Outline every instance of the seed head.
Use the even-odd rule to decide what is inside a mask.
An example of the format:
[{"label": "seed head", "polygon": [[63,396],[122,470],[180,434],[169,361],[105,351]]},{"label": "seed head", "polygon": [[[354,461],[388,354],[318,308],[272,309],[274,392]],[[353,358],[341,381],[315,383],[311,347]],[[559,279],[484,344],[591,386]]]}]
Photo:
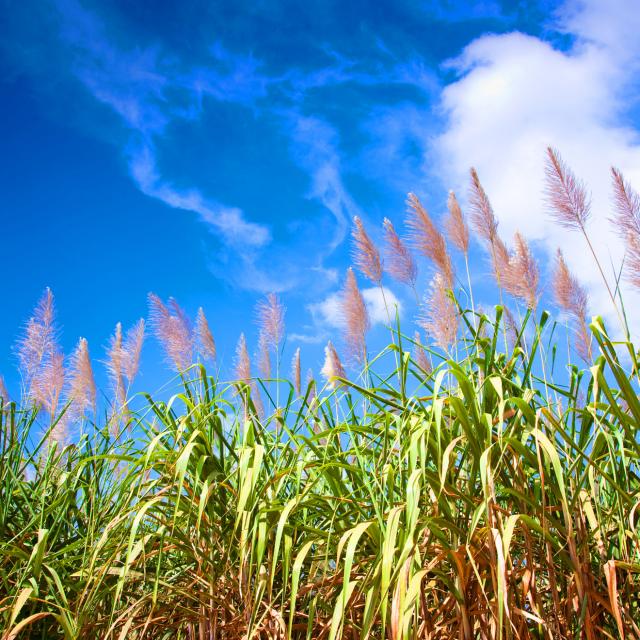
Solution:
[{"label": "seed head", "polygon": [[584,230],[590,214],[590,201],[584,185],[571,171],[565,164],[556,149],[547,147],[547,161],[545,169],[546,179],[546,194],[550,213],[560,225],[570,229]]},{"label": "seed head", "polygon": [[624,240],[626,249],[625,262],[626,276],[633,285],[640,288],[640,197],[624,179],[623,175],[618,169],[612,168],[612,173],[616,214],[611,220],[617,232]]},{"label": "seed head", "polygon": [[167,307],[157,295],[149,293],[150,320],[153,330],[164,349],[168,361],[177,371],[185,371],[193,361],[194,340],[189,319],[174,299],[170,298]]},{"label": "seed head", "polygon": [[55,308],[53,294],[48,287],[37,304],[32,316],[28,321],[23,335],[19,340],[16,347],[20,370],[27,385],[30,385],[40,369],[58,348],[58,332],[55,322]]},{"label": "seed head", "polygon": [[447,351],[455,341],[458,327],[458,314],[454,303],[446,286],[444,279],[440,273],[436,273],[431,283],[429,296],[425,304],[425,312],[419,323],[433,339],[437,345]]},{"label": "seed head", "polygon": [[272,348],[277,350],[284,337],[285,329],[285,316],[286,310],[275,293],[269,293],[264,300],[259,302],[256,308],[259,328],[267,349]]},{"label": "seed head", "polygon": [[322,369],[322,373],[326,380],[330,388],[335,389],[340,384],[337,378],[346,378],[346,374],[336,350],[331,341],[329,341],[325,348],[325,361]]},{"label": "seed head", "polygon": [[96,386],[88,348],[88,341],[81,337],[71,358],[70,375],[70,381],[69,398],[74,402],[72,406],[77,414],[82,415],[85,410],[91,410],[95,412],[96,400]]},{"label": "seed head", "polygon": [[414,334],[414,343],[413,356],[414,360],[419,367],[428,374],[432,372],[432,367],[427,355],[426,351],[424,347],[421,342],[420,334],[417,330]]},{"label": "seed head", "polygon": [[390,220],[386,217],[383,222],[385,234],[386,254],[385,268],[392,277],[401,282],[410,286],[414,286],[417,278],[417,267],[414,259],[409,250],[396,232]]},{"label": "seed head", "polygon": [[260,375],[264,378],[271,378],[271,361],[269,348],[269,344],[264,333],[261,332],[258,340],[259,361],[258,359]]},{"label": "seed head", "polygon": [[466,255],[469,248],[469,229],[462,213],[461,209],[454,192],[450,190],[448,200],[448,208],[449,214],[446,220],[445,225],[449,238],[456,248],[461,251]]},{"label": "seed head", "polygon": [[292,376],[296,393],[300,396],[301,390],[301,351],[299,347],[298,347],[295,352],[292,362]]},{"label": "seed head", "polygon": [[141,352],[145,336],[145,321],[141,319],[128,330],[123,342],[123,356],[122,367],[124,375],[127,379],[128,384],[131,385],[139,370]]},{"label": "seed head", "polygon": [[488,243],[492,244],[497,233],[498,223],[493,211],[492,206],[479,178],[476,169],[472,168],[470,171],[471,179],[470,194],[471,220],[476,233],[484,240]]},{"label": "seed head", "polygon": [[570,271],[564,259],[562,252],[558,249],[556,261],[556,267],[553,280],[555,297],[558,305],[572,317],[575,327],[574,331],[575,335],[574,345],[579,355],[587,362],[591,362],[591,337],[588,330],[585,318],[588,307],[588,294],[584,288]]},{"label": "seed head", "polygon": [[364,300],[358,287],[355,275],[352,268],[349,267],[342,295],[343,313],[345,324],[345,340],[348,346],[350,356],[356,361],[360,362],[364,360],[366,356],[366,334],[370,327],[368,314]]},{"label": "seed head", "polygon": [[539,272],[537,263],[531,251],[527,242],[520,233],[515,233],[515,250],[509,261],[504,278],[503,284],[505,289],[514,296],[524,301],[529,309],[533,309],[537,304],[539,293]]},{"label": "seed head", "polygon": [[197,312],[195,328],[196,341],[200,355],[203,359],[213,361],[216,359],[216,347],[214,338],[202,307],[200,307]]},{"label": "seed head", "polygon": [[411,230],[411,239],[416,249],[432,262],[440,273],[448,288],[453,288],[453,269],[450,257],[447,250],[446,241],[443,235],[439,232],[430,216],[415,194],[409,192],[407,202],[409,216],[407,220],[407,224]]},{"label": "seed head", "polygon": [[50,356],[37,371],[32,383],[32,397],[38,405],[44,408],[52,419],[56,414],[65,381],[64,357],[61,351],[55,351]]},{"label": "seed head", "polygon": [[236,349],[235,368],[235,376],[238,381],[248,382],[251,378],[251,365],[244,333],[241,333]]},{"label": "seed head", "polygon": [[353,252],[353,259],[355,264],[366,277],[374,283],[380,285],[382,278],[382,264],[379,252],[367,233],[359,217],[355,216],[353,219],[354,225],[352,235],[354,243]]}]

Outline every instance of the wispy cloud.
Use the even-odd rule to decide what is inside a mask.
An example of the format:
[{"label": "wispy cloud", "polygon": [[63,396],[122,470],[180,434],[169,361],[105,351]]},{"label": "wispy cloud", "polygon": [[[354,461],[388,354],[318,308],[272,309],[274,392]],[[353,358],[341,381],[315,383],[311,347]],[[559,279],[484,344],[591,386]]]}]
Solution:
[{"label": "wispy cloud", "polygon": [[291,136],[292,144],[292,153],[297,160],[310,174],[311,184],[308,196],[319,200],[333,216],[336,224],[333,237],[325,245],[327,252],[331,252],[342,243],[346,235],[350,218],[360,213],[359,208],[343,184],[340,156],[337,147],[339,143],[338,133],[331,125],[317,117],[303,115],[294,110],[283,112],[285,125]]},{"label": "wispy cloud", "polygon": [[171,207],[196,213],[208,225],[212,232],[220,233],[224,240],[235,247],[248,249],[265,246],[270,240],[270,232],[266,226],[247,221],[240,209],[226,206],[206,199],[198,189],[182,190],[174,187],[167,181],[162,179],[157,170],[154,152],[148,145],[137,149],[130,157],[130,168],[131,174],[140,190],[147,195],[160,200]]},{"label": "wispy cloud", "polygon": [[202,114],[204,98],[252,106],[267,93],[270,80],[259,72],[260,63],[251,56],[233,56],[219,42],[210,47],[210,66],[191,66],[155,47],[142,48],[138,46],[130,48],[117,43],[99,17],[75,0],[54,0],[58,15],[61,41],[67,44],[73,73],[95,99],[109,107],[120,117],[125,132],[120,147],[127,157],[130,174],[138,188],[146,195],[176,209],[196,214],[219,244],[210,268],[216,274],[240,287],[258,291],[278,291],[293,285],[293,279],[284,273],[278,278],[270,277],[263,267],[264,249],[272,242],[271,231],[267,225],[248,220],[244,210],[220,202],[197,187],[178,187],[158,168],[157,147],[163,144],[166,130],[173,123],[198,118]]}]

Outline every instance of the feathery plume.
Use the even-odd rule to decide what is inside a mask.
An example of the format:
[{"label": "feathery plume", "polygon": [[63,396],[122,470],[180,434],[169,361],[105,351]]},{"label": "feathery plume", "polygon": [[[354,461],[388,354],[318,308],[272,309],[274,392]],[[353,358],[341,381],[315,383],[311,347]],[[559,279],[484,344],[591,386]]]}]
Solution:
[{"label": "feathery plume", "polygon": [[414,341],[415,343],[413,351],[413,356],[414,360],[419,367],[428,374],[432,372],[432,367],[430,362],[428,358],[424,347],[421,342],[420,334],[417,330],[414,334]]},{"label": "feathery plume", "polygon": [[584,230],[590,214],[590,204],[588,195],[584,186],[564,163],[556,149],[547,147],[547,160],[545,169],[546,181],[546,195],[551,214],[560,225],[570,229]]},{"label": "feathery plume", "polygon": [[59,453],[69,442],[68,425],[68,417],[66,413],[65,415],[59,416],[49,434],[49,446],[56,442]]},{"label": "feathery plume", "polygon": [[456,307],[450,296],[444,279],[440,273],[436,273],[431,283],[429,297],[426,303],[426,311],[423,318],[418,322],[434,340],[437,345],[446,351],[455,342],[458,326],[458,316]]},{"label": "feathery plume", "polygon": [[85,410],[89,409],[95,412],[96,402],[96,386],[88,348],[88,341],[84,338],[80,338],[71,359],[69,398],[72,399],[74,412],[79,415],[83,414]]},{"label": "feathery plume", "polygon": [[570,271],[565,261],[561,250],[557,249],[556,268],[553,281],[554,285],[554,291],[557,304],[566,311],[576,316],[585,316],[587,312],[588,298],[586,291]]},{"label": "feathery plume", "polygon": [[626,239],[626,249],[625,262],[627,279],[636,287],[640,288],[640,237],[629,235]]},{"label": "feathery plume", "polygon": [[251,365],[244,333],[241,333],[236,349],[235,366],[235,376],[237,380],[247,382],[251,379]]},{"label": "feathery plume", "polygon": [[261,334],[266,342],[267,348],[272,348],[277,349],[284,337],[285,329],[285,314],[286,310],[275,293],[269,293],[264,300],[260,301],[256,308],[258,320],[258,324]]},{"label": "feathery plume", "polygon": [[588,296],[586,291],[570,271],[564,259],[562,252],[558,249],[556,261],[556,267],[553,280],[556,303],[573,318],[576,324],[574,345],[579,355],[587,362],[591,362],[591,337],[588,330],[585,318],[588,306]]},{"label": "feathery plume", "polygon": [[461,209],[454,192],[450,190],[447,203],[449,214],[445,222],[445,226],[450,240],[456,248],[465,254],[468,254],[469,244],[469,228],[463,216]]},{"label": "feathery plume", "polygon": [[29,319],[25,328],[24,334],[18,342],[16,350],[19,362],[20,370],[28,386],[42,366],[57,348],[57,329],[55,323],[55,310],[53,294],[47,287],[44,293],[39,300],[34,311],[33,316]]},{"label": "feathery plume", "polygon": [[612,218],[616,231],[624,240],[626,249],[625,264],[627,278],[635,287],[640,287],[640,197],[624,178],[621,172],[615,168],[611,168],[612,173],[614,192],[614,201],[616,208],[616,216]]},{"label": "feathery plume", "polygon": [[55,350],[37,372],[32,384],[32,395],[37,404],[43,407],[53,420],[58,407],[65,380],[64,357],[61,351]]},{"label": "feathery plume", "polygon": [[269,343],[264,332],[260,332],[258,343],[259,361],[259,369],[260,373],[263,378],[271,378],[271,361],[269,347]]},{"label": "feathery plume", "polygon": [[216,347],[214,338],[202,307],[200,307],[197,312],[195,328],[196,340],[198,346],[198,350],[201,356],[206,360],[214,361],[216,358]]},{"label": "feathery plume", "polygon": [[413,287],[415,284],[417,276],[417,267],[414,259],[409,250],[396,232],[391,221],[385,217],[383,223],[385,233],[386,251],[386,257],[385,268],[390,275],[397,280],[403,283]]},{"label": "feathery plume", "polygon": [[341,383],[335,378],[346,378],[345,371],[336,350],[331,341],[329,341],[325,348],[325,361],[321,372],[330,388],[334,389]]},{"label": "feathery plume", "polygon": [[514,316],[508,307],[504,306],[503,309],[504,326],[506,334],[508,345],[511,350],[515,348],[518,342],[519,330]]},{"label": "feathery plume", "polygon": [[116,406],[124,404],[126,399],[125,393],[124,376],[124,358],[125,360],[123,345],[122,324],[117,322],[114,333],[110,340],[107,350],[107,360],[106,365],[109,378],[114,392],[115,402]]},{"label": "feathery plume", "polygon": [[585,319],[581,318],[577,323],[577,326],[575,330],[574,345],[578,354],[586,363],[590,364],[592,361],[592,337],[590,333]]},{"label": "feathery plume", "polygon": [[4,377],[0,374],[0,403],[5,405],[10,402],[10,398],[5,382]]},{"label": "feathery plume", "polygon": [[316,397],[316,384],[312,369],[308,369],[306,376],[306,384],[309,389],[308,396],[308,403],[311,404]]},{"label": "feathery plume", "polygon": [[[245,336],[244,333],[241,333],[236,347],[235,364],[235,376],[237,381],[247,383],[250,387],[251,398],[257,415],[260,419],[264,414],[264,409],[261,396],[258,388],[255,382],[251,381],[252,376],[251,371],[251,364]],[[248,415],[249,408],[247,398],[243,396],[242,400],[246,419]]]},{"label": "feathery plume", "polygon": [[193,337],[189,320],[187,316],[174,299],[169,299],[169,309],[156,294],[149,293],[150,319],[152,327],[165,352],[168,362],[179,371],[185,371],[193,361]]},{"label": "feathery plume", "polygon": [[131,385],[139,370],[140,357],[145,335],[145,321],[141,319],[128,330],[122,344],[122,371],[127,380],[128,384]]},{"label": "feathery plume", "polygon": [[611,167],[614,193],[614,202],[616,209],[616,216],[611,219],[615,226],[616,231],[625,241],[628,235],[640,235],[640,197],[637,193],[624,178],[619,169]]},{"label": "feathery plume", "polygon": [[498,287],[504,287],[506,281],[510,278],[511,263],[512,257],[506,245],[500,236],[496,232],[490,245],[492,266]]},{"label": "feathery plume", "polygon": [[490,244],[492,244],[497,233],[498,223],[493,211],[493,209],[488,197],[480,181],[479,177],[475,168],[471,168],[470,172],[471,178],[470,198],[471,216],[471,220],[475,230],[481,238]]},{"label": "feathery plume", "polygon": [[379,252],[367,233],[359,217],[356,215],[353,219],[354,225],[352,236],[354,241],[353,258],[355,264],[365,276],[375,284],[380,285],[382,278],[382,263]]},{"label": "feathery plume", "polygon": [[365,338],[370,325],[369,318],[365,303],[357,284],[356,278],[353,269],[349,268],[347,271],[347,275],[342,295],[343,314],[345,322],[345,342],[347,343],[350,355],[355,361],[363,361],[366,357],[366,343]]},{"label": "feathery plume", "polygon": [[298,347],[295,352],[292,362],[292,376],[296,393],[300,396],[301,390],[301,349]]},{"label": "feathery plume", "polygon": [[509,274],[511,257],[507,246],[498,234],[498,223],[487,195],[480,181],[476,169],[472,168],[470,172],[471,176],[470,198],[471,214],[471,221],[476,232],[487,244],[490,251],[493,269],[498,286],[502,288]]},{"label": "feathery plume", "polygon": [[514,238],[515,246],[514,254],[509,259],[508,265],[502,277],[501,281],[505,289],[514,296],[524,301],[530,310],[536,307],[539,293],[539,272],[537,263],[531,251],[527,242],[520,233],[516,233]]},{"label": "feathery plume", "polygon": [[448,288],[453,288],[453,269],[450,256],[447,250],[446,241],[443,235],[439,232],[430,216],[415,194],[409,192],[407,202],[409,216],[407,220],[407,224],[411,230],[411,239],[416,249],[433,262],[437,269],[441,274]]}]

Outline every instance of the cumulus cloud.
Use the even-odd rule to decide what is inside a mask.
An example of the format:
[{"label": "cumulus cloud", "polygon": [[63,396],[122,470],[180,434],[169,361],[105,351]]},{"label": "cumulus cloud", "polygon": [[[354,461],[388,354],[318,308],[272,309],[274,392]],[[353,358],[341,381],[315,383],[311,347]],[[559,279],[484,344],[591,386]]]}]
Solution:
[{"label": "cumulus cloud", "polygon": [[[561,245],[571,267],[585,281],[591,292],[594,311],[602,313],[611,307],[599,275],[581,236],[560,229],[550,221],[544,206],[544,152],[547,145],[557,147],[567,162],[592,190],[593,214],[589,232],[602,262],[611,274],[610,264],[621,265],[624,251],[608,219],[611,209],[610,165],[617,165],[634,185],[640,186],[640,142],[637,131],[627,125],[627,106],[636,93],[633,70],[640,61],[640,47],[633,45],[622,54],[619,42],[627,42],[629,22],[636,23],[640,17],[624,3],[590,0],[566,3],[559,11],[555,28],[573,35],[572,45],[562,49],[538,38],[520,33],[484,36],[472,41],[450,65],[460,77],[442,91],[442,105],[447,117],[446,127],[435,143],[443,181],[463,194],[467,190],[469,165],[474,164],[492,201],[504,235],[510,236],[519,229],[550,255]],[[624,294],[628,308],[637,307],[638,295],[626,288]]]},{"label": "cumulus cloud", "polygon": [[373,287],[364,289],[363,288],[362,293],[372,324],[388,324],[390,316],[393,323],[396,312],[401,315],[402,306],[395,294],[388,288]]}]

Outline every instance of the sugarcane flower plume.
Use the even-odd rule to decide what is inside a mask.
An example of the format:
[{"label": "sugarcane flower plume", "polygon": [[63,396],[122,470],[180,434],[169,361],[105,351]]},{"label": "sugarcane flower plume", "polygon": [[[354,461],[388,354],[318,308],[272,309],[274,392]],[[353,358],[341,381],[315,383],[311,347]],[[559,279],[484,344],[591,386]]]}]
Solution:
[{"label": "sugarcane flower plume", "polygon": [[417,267],[414,259],[409,249],[398,235],[392,223],[388,218],[384,218],[383,224],[385,235],[385,244],[386,248],[385,257],[385,269],[392,277],[401,282],[410,286],[414,286],[417,278]]},{"label": "sugarcane flower plume", "polygon": [[354,226],[352,231],[353,245],[353,261],[359,269],[369,280],[378,285],[381,283],[383,271],[380,253],[367,233],[360,218],[356,215],[353,219]]},{"label": "sugarcane flower plume", "polygon": [[585,186],[564,163],[557,150],[547,147],[547,159],[545,168],[546,186],[546,195],[550,213],[561,226],[570,229],[584,230],[590,215],[590,202]]},{"label": "sugarcane flower plume", "polygon": [[585,319],[588,308],[588,295],[585,288],[579,283],[577,279],[569,270],[561,250],[558,248],[555,269],[553,280],[555,298],[558,305],[573,319],[575,326],[575,346],[578,353],[585,361],[590,361],[591,355],[591,339]]},{"label": "sugarcane flower plume", "polygon": [[187,316],[174,299],[170,299],[166,306],[156,294],[149,293],[150,322],[156,336],[164,349],[167,360],[177,371],[185,371],[193,361],[194,338],[189,320]]},{"label": "sugarcane flower plume", "polygon": [[292,377],[296,394],[300,395],[301,391],[301,349],[298,347],[295,352],[293,357],[292,364]]},{"label": "sugarcane flower plume", "polygon": [[449,194],[447,204],[449,214],[445,222],[445,226],[450,240],[456,248],[467,255],[469,248],[469,229],[464,217],[460,206],[454,192],[450,190]]},{"label": "sugarcane flower plume", "polygon": [[409,192],[407,200],[408,212],[407,224],[411,232],[411,240],[415,248],[434,264],[449,288],[453,287],[453,268],[444,237],[438,230],[431,217],[415,194]]},{"label": "sugarcane flower plume", "polygon": [[195,329],[197,347],[200,355],[203,359],[213,361],[216,359],[216,346],[215,341],[206,316],[202,307],[199,307],[196,318]]},{"label": "sugarcane flower plume", "polygon": [[87,410],[91,410],[95,412],[96,400],[96,385],[92,366],[89,353],[88,343],[85,338],[80,338],[75,350],[71,358],[69,378],[70,376],[70,383],[69,396],[73,403],[72,406],[75,413],[81,415]]},{"label": "sugarcane flower plume", "polygon": [[537,262],[533,255],[527,242],[520,233],[516,233],[514,238],[515,248],[513,255],[509,259],[508,266],[504,275],[504,287],[511,294],[525,302],[528,308],[532,309],[536,307],[539,295],[539,271]]},{"label": "sugarcane flower plume", "polygon": [[267,348],[277,349],[283,340],[285,332],[285,316],[286,310],[275,293],[269,293],[265,298],[258,303],[256,308],[257,314],[257,320],[260,331]]},{"label": "sugarcane flower plume", "polygon": [[344,321],[344,337],[351,357],[356,361],[363,361],[366,357],[366,334],[369,330],[370,324],[367,308],[362,295],[359,289],[353,269],[349,267],[342,295],[342,310]]},{"label": "sugarcane flower plume", "polygon": [[335,348],[330,340],[325,347],[325,361],[321,373],[325,378],[329,387],[334,389],[341,383],[336,378],[346,378],[345,371]]},{"label": "sugarcane flower plume", "polygon": [[480,180],[477,172],[475,168],[471,168],[470,172],[471,180],[469,199],[471,214],[471,221],[478,236],[490,244],[492,244],[497,233],[498,223],[494,213],[493,208]]},{"label": "sugarcane flower plume", "polygon": [[416,363],[422,370],[428,374],[432,372],[432,367],[427,355],[425,348],[421,342],[420,334],[417,330],[414,334],[414,339],[413,358]]},{"label": "sugarcane flower plume", "polygon": [[251,378],[251,365],[246,340],[244,333],[241,333],[236,347],[235,364],[235,378],[241,381],[248,382]]},{"label": "sugarcane flower plume", "polygon": [[624,264],[626,277],[634,286],[640,288],[640,197],[637,193],[624,178],[621,172],[615,168],[611,168],[612,174],[616,215],[611,219],[618,234],[623,240],[625,244],[625,255]]},{"label": "sugarcane flower plume", "polygon": [[258,345],[258,366],[260,374],[263,378],[271,378],[271,360],[269,346],[269,342],[264,333],[261,332],[259,336]]},{"label": "sugarcane flower plume", "polygon": [[32,316],[28,321],[23,335],[18,342],[16,349],[20,370],[28,387],[40,369],[57,349],[57,328],[55,322],[55,313],[54,298],[51,290],[47,288],[37,304]]},{"label": "sugarcane flower plume", "polygon": [[438,346],[444,350],[448,350],[455,343],[458,327],[458,315],[456,306],[451,297],[450,291],[447,287],[443,277],[437,272],[431,282],[429,295],[424,305],[424,311],[419,323],[431,337]]}]

